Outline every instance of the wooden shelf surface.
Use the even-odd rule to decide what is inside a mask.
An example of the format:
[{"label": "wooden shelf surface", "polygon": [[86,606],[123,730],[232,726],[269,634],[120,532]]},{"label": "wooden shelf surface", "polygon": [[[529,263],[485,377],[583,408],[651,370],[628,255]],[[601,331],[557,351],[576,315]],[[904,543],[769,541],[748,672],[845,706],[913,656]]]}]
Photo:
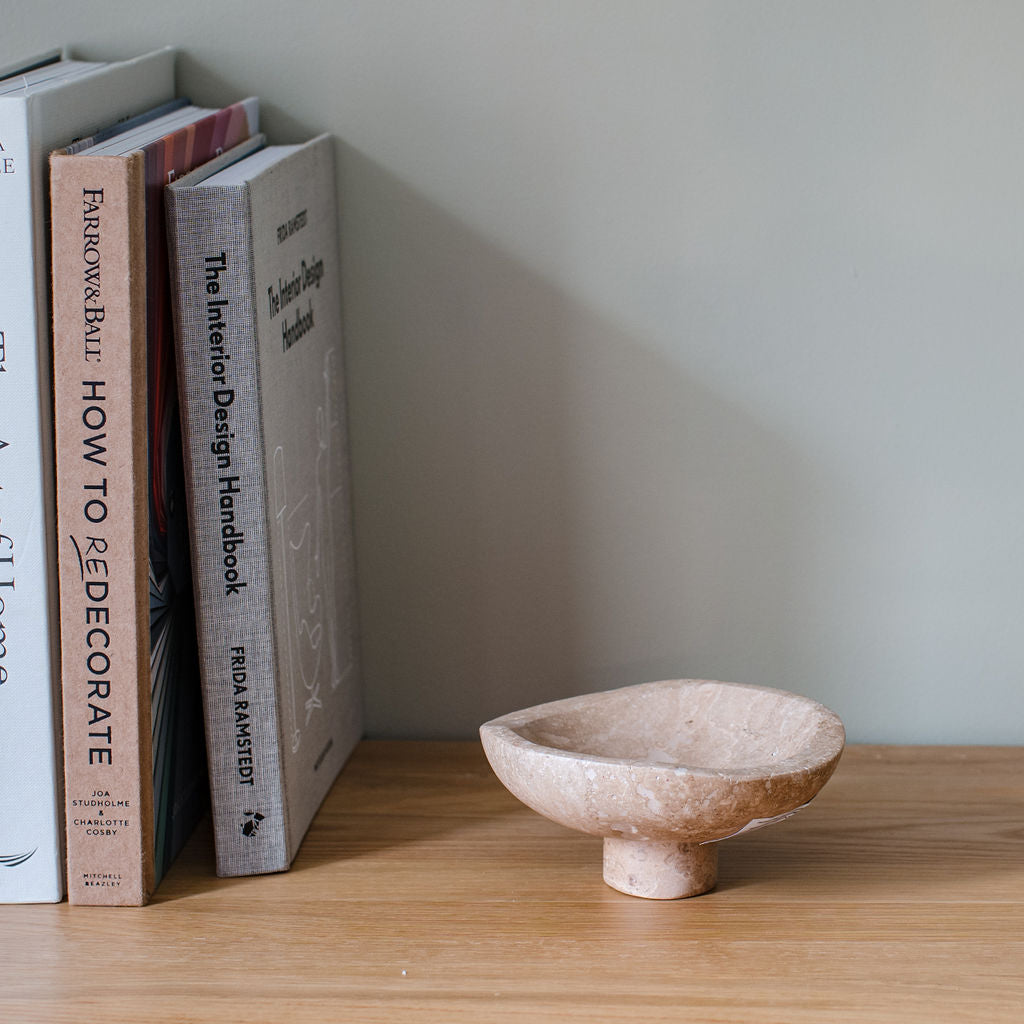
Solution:
[{"label": "wooden shelf surface", "polygon": [[363,742],[325,802],[290,873],[246,879],[216,879],[209,827],[199,829],[147,908],[116,909],[51,906],[0,906],[0,1018],[6,1021],[202,1022],[462,1022],[513,1021],[774,1022],[1014,1022],[1024,1021],[1024,748],[850,747],[821,796],[795,818],[723,843],[717,890],[685,901],[653,902],[618,894],[601,881],[601,841],[566,830],[523,807],[496,782],[477,743]]}]

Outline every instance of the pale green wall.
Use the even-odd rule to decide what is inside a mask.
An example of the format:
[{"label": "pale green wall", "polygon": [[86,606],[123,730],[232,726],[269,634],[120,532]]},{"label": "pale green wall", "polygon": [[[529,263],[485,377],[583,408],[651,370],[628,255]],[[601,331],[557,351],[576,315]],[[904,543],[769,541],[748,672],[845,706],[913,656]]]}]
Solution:
[{"label": "pale green wall", "polygon": [[294,141],[326,129],[339,139],[349,365],[369,727],[375,735],[471,735],[482,719],[547,698],[673,675],[704,676],[790,687],[834,706],[854,740],[1024,743],[1024,6],[1015,3],[847,2],[477,2],[135,3],[4,3],[0,63],[63,41],[85,57],[122,57],[168,42],[181,46],[180,85],[198,101],[215,104],[259,93],[271,141]]}]

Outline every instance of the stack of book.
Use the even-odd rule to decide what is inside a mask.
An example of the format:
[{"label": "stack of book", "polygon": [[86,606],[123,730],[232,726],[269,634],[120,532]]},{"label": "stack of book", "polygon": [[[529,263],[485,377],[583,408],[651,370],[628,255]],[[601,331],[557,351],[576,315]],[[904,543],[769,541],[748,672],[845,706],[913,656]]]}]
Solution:
[{"label": "stack of book", "polygon": [[218,872],[233,875],[287,870],[319,805],[361,735],[333,149],[327,136],[299,146],[266,146],[254,99],[208,110],[174,97],[174,52],[161,51],[130,61],[96,65],[49,55],[0,75],[0,465],[0,902],[56,901],[67,891],[71,903],[141,905],[147,901],[211,799]]}]

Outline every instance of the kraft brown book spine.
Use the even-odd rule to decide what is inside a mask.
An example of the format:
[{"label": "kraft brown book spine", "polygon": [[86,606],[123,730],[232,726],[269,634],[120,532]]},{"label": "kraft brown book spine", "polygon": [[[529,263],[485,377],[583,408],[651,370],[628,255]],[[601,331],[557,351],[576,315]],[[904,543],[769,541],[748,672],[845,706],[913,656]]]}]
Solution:
[{"label": "kraft brown book spine", "polygon": [[144,161],[139,153],[130,156],[78,158],[59,154],[51,156],[54,360],[58,548],[69,902],[98,905],[143,905],[155,886],[149,620],[145,210]]}]

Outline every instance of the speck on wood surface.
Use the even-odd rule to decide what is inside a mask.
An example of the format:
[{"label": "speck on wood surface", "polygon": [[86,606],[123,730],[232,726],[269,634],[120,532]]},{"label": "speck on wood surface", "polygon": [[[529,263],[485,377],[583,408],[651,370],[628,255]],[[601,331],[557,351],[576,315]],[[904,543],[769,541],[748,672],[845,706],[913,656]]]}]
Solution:
[{"label": "speck on wood surface", "polygon": [[722,843],[717,889],[684,901],[654,902],[619,894],[601,881],[602,842],[549,822],[516,802],[493,777],[477,743],[364,742],[323,806],[290,873],[243,879],[216,879],[209,828],[200,828],[146,909],[0,906],[0,1016],[11,1021],[143,1020],[280,1022],[637,1021],[789,1022],[1015,1022],[1024,1021],[1024,748],[850,747],[819,797],[795,818]]}]

